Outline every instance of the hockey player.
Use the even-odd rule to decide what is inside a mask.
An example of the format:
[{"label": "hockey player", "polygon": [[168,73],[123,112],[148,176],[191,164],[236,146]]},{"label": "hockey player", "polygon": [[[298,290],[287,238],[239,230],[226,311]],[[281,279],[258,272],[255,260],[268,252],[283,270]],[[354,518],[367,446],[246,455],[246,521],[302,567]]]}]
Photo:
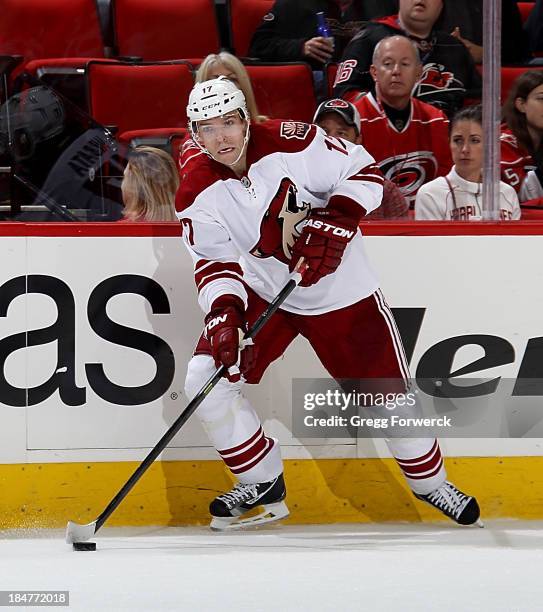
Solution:
[{"label": "hockey player", "polygon": [[[315,126],[289,121],[275,121],[251,125],[242,91],[223,77],[194,85],[187,109],[193,141],[184,147],[182,182],[177,197],[177,211],[182,224],[184,241],[193,259],[199,303],[206,315],[204,330],[188,367],[185,390],[191,399],[221,363],[227,368],[228,376],[220,381],[196,412],[216,449],[238,482],[233,489],[210,502],[211,528],[222,529],[258,524],[288,516],[282,463],[278,441],[264,434],[258,415],[242,393],[243,382],[258,383],[268,365],[282,354],[299,333],[307,339],[333,378],[395,379],[405,389],[408,372],[401,341],[392,316],[365,255],[362,236],[358,229],[359,218],[380,205],[383,177],[364,148],[328,136]],[[391,439],[388,444],[415,495],[462,524],[472,524],[480,517],[477,501],[448,483],[437,439]],[[308,266],[301,283],[255,339],[255,344],[240,351],[240,337],[282,287],[301,257]],[[262,505],[264,510],[255,518],[243,518],[243,514]]]},{"label": "hockey player", "polygon": [[421,75],[422,67],[418,50],[415,44],[405,36],[392,36],[382,40],[376,45],[370,71],[375,84],[375,94],[369,93],[354,103],[361,115],[361,142],[375,159],[385,177],[397,184],[409,204],[413,207],[418,189],[424,184],[448,172],[452,164],[448,141],[449,121],[442,111],[412,96],[412,92]]}]

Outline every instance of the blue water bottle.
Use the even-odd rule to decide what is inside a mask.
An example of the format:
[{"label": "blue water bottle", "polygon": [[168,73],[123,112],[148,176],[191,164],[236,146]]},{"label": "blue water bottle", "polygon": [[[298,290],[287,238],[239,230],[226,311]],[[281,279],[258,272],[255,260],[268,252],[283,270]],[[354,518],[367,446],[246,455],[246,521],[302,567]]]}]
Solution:
[{"label": "blue water bottle", "polygon": [[317,32],[318,36],[324,37],[332,42],[333,45],[334,39],[330,32],[328,25],[325,18],[324,12],[316,12],[317,20]]}]

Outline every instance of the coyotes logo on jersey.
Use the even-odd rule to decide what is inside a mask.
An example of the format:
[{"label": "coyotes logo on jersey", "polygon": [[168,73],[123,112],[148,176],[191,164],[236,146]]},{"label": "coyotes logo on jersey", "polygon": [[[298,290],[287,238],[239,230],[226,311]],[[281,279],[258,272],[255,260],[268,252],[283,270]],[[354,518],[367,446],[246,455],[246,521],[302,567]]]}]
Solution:
[{"label": "coyotes logo on jersey", "polygon": [[268,207],[262,219],[260,226],[260,238],[256,245],[250,250],[250,254],[259,258],[265,258],[274,257],[283,263],[289,264],[293,244],[300,234],[303,223],[308,216],[311,208],[310,204],[303,202],[299,204],[297,198],[297,189],[294,183],[288,178],[284,176],[274,197]]}]

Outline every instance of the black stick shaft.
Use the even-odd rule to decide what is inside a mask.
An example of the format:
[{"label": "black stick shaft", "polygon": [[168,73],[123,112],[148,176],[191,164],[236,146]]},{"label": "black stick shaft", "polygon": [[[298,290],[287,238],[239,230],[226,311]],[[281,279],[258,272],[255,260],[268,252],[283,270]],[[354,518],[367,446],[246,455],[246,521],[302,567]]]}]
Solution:
[{"label": "black stick shaft", "polygon": [[[142,462],[96,520],[95,534],[98,531],[158,456],[165,448],[218,382],[224,373],[224,366],[220,366],[205,384]],[[296,280],[290,279],[281,291],[260,316],[245,336],[245,339],[254,338],[297,285]]]}]

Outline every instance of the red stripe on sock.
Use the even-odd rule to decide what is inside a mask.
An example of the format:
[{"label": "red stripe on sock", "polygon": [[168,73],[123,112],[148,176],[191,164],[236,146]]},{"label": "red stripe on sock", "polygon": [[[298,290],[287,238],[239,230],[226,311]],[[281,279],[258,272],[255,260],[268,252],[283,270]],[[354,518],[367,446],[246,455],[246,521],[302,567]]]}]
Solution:
[{"label": "red stripe on sock", "polygon": [[435,455],[428,460],[416,465],[411,465],[405,466],[398,462],[401,468],[405,474],[418,474],[426,472],[432,469],[442,460],[442,456],[438,448]]},{"label": "red stripe on sock", "polygon": [[223,457],[223,459],[226,464],[231,470],[241,469],[245,471],[244,463],[245,464],[258,456],[257,455],[263,451],[266,446],[266,439],[264,436],[246,451],[231,457]]},{"label": "red stripe on sock", "polygon": [[224,455],[228,455],[242,451],[249,445],[253,443],[258,437],[263,436],[263,431],[261,425],[256,432],[249,439],[234,447],[226,449],[218,450],[219,454]]},{"label": "red stripe on sock", "polygon": [[407,466],[411,464],[417,464],[423,462],[432,456],[436,449],[436,447],[441,455],[440,451],[437,439],[436,439],[431,449],[425,454],[419,457],[410,459],[404,459],[396,458],[396,460],[401,466],[405,465]]},{"label": "red stripe on sock", "polygon": [[254,467],[266,457],[269,453],[273,447],[275,443],[273,439],[268,438],[264,438],[265,443],[267,443],[268,447],[262,455],[242,468],[235,469],[230,467],[232,474],[240,474],[249,470]]},{"label": "red stripe on sock", "polygon": [[425,474],[416,475],[414,474],[408,473],[404,471],[405,477],[414,480],[422,480],[430,478],[436,475],[440,470],[443,466],[443,460],[441,459],[439,463],[435,469]]}]

